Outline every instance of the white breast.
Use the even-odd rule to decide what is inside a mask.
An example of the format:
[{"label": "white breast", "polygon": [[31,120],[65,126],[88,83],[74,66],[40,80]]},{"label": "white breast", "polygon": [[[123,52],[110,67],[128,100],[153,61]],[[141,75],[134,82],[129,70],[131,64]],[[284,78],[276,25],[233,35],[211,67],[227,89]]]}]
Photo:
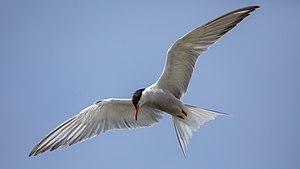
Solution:
[{"label": "white breast", "polygon": [[152,85],[144,90],[142,95],[141,102],[141,106],[144,105],[146,105],[154,108],[172,115],[175,115],[180,114],[184,106],[183,106],[182,102],[178,99],[171,93],[162,89],[161,89],[154,85]]}]

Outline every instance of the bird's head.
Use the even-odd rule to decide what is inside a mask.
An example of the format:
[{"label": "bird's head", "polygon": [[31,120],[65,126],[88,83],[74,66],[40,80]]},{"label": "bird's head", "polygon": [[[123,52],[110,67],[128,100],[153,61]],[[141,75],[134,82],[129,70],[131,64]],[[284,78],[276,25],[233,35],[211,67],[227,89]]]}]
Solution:
[{"label": "bird's head", "polygon": [[143,89],[139,89],[134,92],[132,96],[132,102],[135,108],[135,112],[134,116],[135,114],[135,119],[137,120],[138,113],[140,105],[140,101],[142,96],[142,92],[146,89],[144,87]]}]

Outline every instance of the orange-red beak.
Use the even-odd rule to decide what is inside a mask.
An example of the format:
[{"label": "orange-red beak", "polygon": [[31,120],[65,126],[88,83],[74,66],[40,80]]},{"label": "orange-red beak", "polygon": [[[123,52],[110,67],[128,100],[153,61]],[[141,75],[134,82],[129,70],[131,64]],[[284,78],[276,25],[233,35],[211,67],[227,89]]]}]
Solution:
[{"label": "orange-red beak", "polygon": [[137,121],[138,112],[139,110],[139,105],[140,105],[139,103],[135,109],[135,120]]}]

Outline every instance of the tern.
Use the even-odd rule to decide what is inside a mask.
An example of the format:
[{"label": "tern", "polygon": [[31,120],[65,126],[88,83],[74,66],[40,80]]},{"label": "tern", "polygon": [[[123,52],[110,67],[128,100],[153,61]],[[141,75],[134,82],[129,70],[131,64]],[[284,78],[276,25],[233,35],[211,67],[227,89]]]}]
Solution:
[{"label": "tern", "polygon": [[193,133],[205,123],[216,118],[218,115],[226,115],[223,113],[201,108],[182,103],[181,98],[186,92],[197,60],[201,53],[205,51],[226,33],[234,27],[259,6],[249,6],[232,11],[219,17],[189,32],[180,38],[168,49],[166,61],[164,69],[159,79],[149,87],[136,90],[133,94],[131,99],[121,99],[111,98],[98,101],[83,110],[78,114],[64,122],[52,131],[33,148],[29,155],[34,156],[49,150],[53,150],[77,143],[105,132],[114,129],[122,129],[148,127],[158,122],[162,118],[161,114],[164,112],[172,116],[173,121],[178,140],[183,154],[185,155],[188,143]]}]

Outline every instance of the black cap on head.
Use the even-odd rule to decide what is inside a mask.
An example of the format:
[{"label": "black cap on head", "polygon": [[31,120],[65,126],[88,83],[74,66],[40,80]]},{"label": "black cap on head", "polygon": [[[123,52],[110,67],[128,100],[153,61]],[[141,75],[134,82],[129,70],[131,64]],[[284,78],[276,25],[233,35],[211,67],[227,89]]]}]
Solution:
[{"label": "black cap on head", "polygon": [[139,89],[134,92],[132,96],[132,102],[135,107],[136,108],[141,98],[142,94],[142,93],[145,89],[144,87],[143,89]]}]

